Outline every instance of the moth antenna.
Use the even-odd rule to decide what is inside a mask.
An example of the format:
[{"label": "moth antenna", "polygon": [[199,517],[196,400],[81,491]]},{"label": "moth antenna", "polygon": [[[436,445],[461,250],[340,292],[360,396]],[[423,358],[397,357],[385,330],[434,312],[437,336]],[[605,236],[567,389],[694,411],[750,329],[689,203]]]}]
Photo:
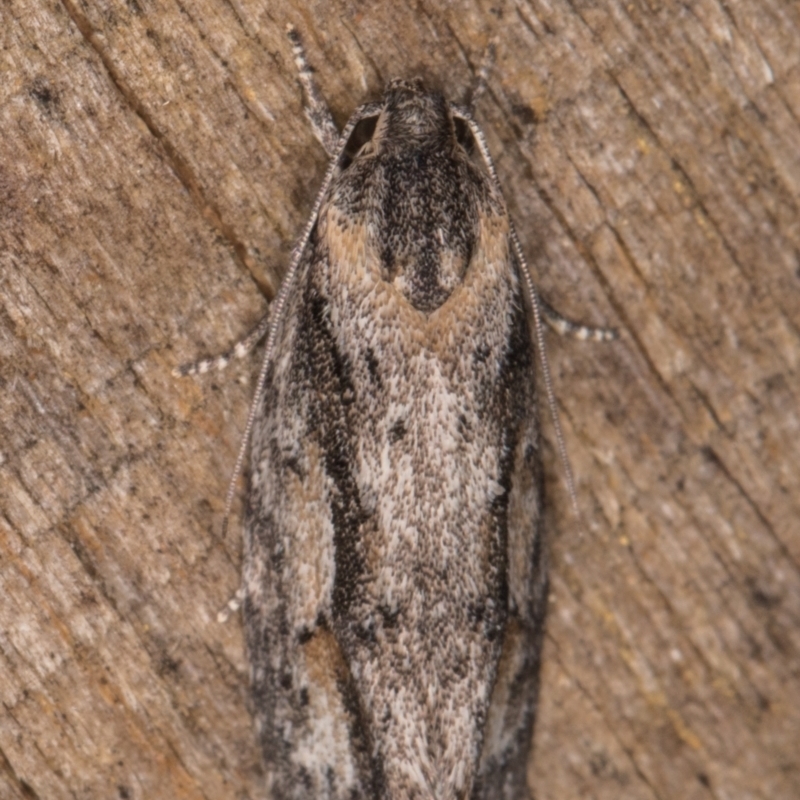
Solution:
[{"label": "moth antenna", "polygon": [[336,150],[339,138],[339,133],[328,106],[314,78],[314,71],[309,62],[299,34],[294,25],[290,23],[286,27],[286,33],[292,45],[293,55],[298,74],[298,79],[306,95],[305,112],[314,133],[330,157],[336,156]]},{"label": "moth antenna", "polygon": [[544,330],[539,296],[534,284],[515,229],[509,217],[510,235],[515,253],[520,263],[533,311],[537,345],[548,404],[554,424],[555,435],[560,458],[565,472],[565,478],[574,513],[577,519],[581,519],[573,473],[567,451],[559,414],[556,404],[548,358],[545,351]]},{"label": "moth antenna", "polygon": [[[565,474],[565,479],[573,510],[577,520],[581,519],[573,473],[569,459],[554,393],[550,368],[545,349],[543,319],[538,293],[534,284],[513,223],[509,216],[509,234],[515,254],[519,262],[533,312],[536,341],[548,405],[554,426],[557,447]],[[457,106],[451,106],[452,112],[460,117],[467,123],[480,151],[490,177],[495,189],[502,198],[503,195],[497,173],[482,130],[468,110]]]},{"label": "moth antenna", "polygon": [[370,103],[360,107],[352,114],[339,139],[335,151],[315,200],[310,216],[301,236],[293,250],[289,268],[273,305],[270,309],[269,328],[263,361],[259,374],[253,399],[251,403],[245,428],[227,491],[222,526],[222,536],[226,533],[236,490],[236,484],[241,473],[254,423],[263,394],[269,367],[272,361],[278,329],[283,317],[283,312],[291,289],[294,283],[300,262],[316,222],[325,195],[337,171],[340,158],[355,127],[363,118],[375,115],[380,108],[380,104]]}]

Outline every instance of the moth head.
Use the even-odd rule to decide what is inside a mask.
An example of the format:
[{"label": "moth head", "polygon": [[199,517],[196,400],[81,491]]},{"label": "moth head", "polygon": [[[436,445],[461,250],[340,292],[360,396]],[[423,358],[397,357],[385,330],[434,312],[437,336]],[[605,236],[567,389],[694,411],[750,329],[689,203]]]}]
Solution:
[{"label": "moth head", "polygon": [[387,84],[378,114],[360,120],[347,143],[340,165],[345,170],[356,156],[369,156],[380,152],[387,153],[394,151],[441,149],[451,150],[460,146],[469,154],[473,152],[474,142],[468,127],[462,119],[453,115],[450,105],[440,92],[426,90],[421,78],[409,79],[394,79]]},{"label": "moth head", "polygon": [[384,93],[381,113],[378,118],[373,136],[373,145],[384,152],[396,149],[422,149],[447,147],[455,144],[455,130],[448,103],[441,93],[427,90],[420,79],[407,80],[397,79],[389,82]]},{"label": "moth head", "polygon": [[453,136],[453,128],[447,104],[440,92],[427,92],[421,80],[417,79],[410,81],[400,79],[391,81],[386,88],[383,100],[383,108],[376,127],[375,137],[381,145],[390,148],[396,144],[403,147],[425,145],[435,146],[444,143]]}]

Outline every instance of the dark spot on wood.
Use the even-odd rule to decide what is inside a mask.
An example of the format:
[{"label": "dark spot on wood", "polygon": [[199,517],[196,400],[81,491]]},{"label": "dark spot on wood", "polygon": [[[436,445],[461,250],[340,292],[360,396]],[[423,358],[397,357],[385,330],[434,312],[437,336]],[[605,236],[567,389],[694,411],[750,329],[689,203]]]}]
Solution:
[{"label": "dark spot on wood", "polygon": [[58,98],[56,94],[48,84],[44,80],[36,79],[29,91],[30,96],[34,98],[46,111],[51,111],[53,106],[57,104]]},{"label": "dark spot on wood", "polygon": [[40,800],[39,796],[29,784],[23,779],[19,779],[19,787],[24,797],[30,800]]},{"label": "dark spot on wood", "polygon": [[177,674],[179,670],[181,662],[165,653],[160,656],[156,670],[158,675],[162,676],[173,675]]},{"label": "dark spot on wood", "polygon": [[512,106],[511,110],[514,115],[523,125],[528,126],[534,125],[538,120],[537,116],[533,110],[529,106],[522,104],[516,104]]},{"label": "dark spot on wood", "polygon": [[745,581],[749,589],[751,599],[756,606],[767,610],[771,610],[777,607],[781,604],[781,597],[774,593],[771,593],[756,581],[756,579],[751,577]]}]

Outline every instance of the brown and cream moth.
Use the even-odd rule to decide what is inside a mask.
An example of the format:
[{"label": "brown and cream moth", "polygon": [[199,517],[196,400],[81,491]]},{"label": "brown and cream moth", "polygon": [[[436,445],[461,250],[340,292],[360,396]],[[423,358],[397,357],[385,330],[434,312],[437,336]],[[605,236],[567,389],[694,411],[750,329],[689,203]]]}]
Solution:
[{"label": "brown and cream moth", "polygon": [[[454,105],[416,81],[390,81],[381,100],[358,108],[340,136],[314,82],[296,31],[288,29],[314,130],[332,161],[270,317],[234,352],[243,353],[268,332],[266,352],[246,434],[252,438],[244,547],[244,616],[256,720],[272,798],[324,799],[526,798],[526,766],[535,715],[547,587],[542,521],[543,487],[536,382],[535,338],[551,407],[552,397],[542,346],[542,314],[556,329],[582,338],[609,339],[613,333],[570,323],[537,298],[482,134],[469,108]],[[205,371],[211,361],[181,372]]]}]

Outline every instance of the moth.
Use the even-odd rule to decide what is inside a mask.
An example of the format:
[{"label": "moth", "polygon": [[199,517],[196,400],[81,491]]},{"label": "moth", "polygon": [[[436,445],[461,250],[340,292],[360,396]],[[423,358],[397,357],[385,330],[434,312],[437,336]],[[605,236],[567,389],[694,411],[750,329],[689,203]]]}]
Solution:
[{"label": "moth", "polygon": [[[542,348],[540,307],[481,131],[468,107],[456,106],[416,81],[392,80],[380,101],[359,107],[340,135],[319,93],[296,30],[288,29],[312,125],[332,161],[269,318],[248,340],[248,346],[268,331],[264,363],[248,426],[252,439],[244,544],[244,616],[256,722],[272,798],[322,799],[527,798],[526,767],[535,715],[547,588],[546,560],[542,524],[543,488],[534,334]],[[611,332],[572,324],[545,305],[542,309],[554,326],[583,338],[610,339]]]}]

